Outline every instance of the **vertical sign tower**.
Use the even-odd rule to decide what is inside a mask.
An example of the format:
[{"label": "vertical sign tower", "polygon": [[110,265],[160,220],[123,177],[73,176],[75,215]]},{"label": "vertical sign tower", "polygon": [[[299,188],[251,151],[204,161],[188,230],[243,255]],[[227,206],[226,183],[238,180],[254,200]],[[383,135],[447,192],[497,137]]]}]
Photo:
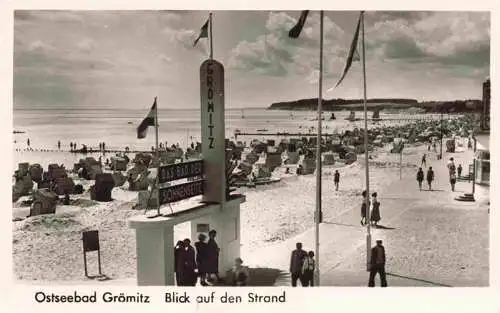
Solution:
[{"label": "vertical sign tower", "polygon": [[213,203],[223,203],[225,200],[225,188],[226,184],[225,165],[225,150],[224,83],[224,66],[216,60],[210,59],[203,62],[200,68],[201,119],[202,153],[204,163],[205,177],[203,198],[202,202]]}]

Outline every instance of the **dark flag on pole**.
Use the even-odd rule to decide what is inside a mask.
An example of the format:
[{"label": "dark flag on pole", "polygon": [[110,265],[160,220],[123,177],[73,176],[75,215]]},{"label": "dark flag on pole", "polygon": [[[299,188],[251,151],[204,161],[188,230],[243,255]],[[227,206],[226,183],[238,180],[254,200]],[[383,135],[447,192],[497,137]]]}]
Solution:
[{"label": "dark flag on pole", "polygon": [[138,139],[142,139],[146,137],[148,128],[150,126],[155,126],[155,119],[157,115],[157,98],[155,97],[154,103],[151,108],[149,112],[145,117],[138,127],[137,130],[137,137]]},{"label": "dark flag on pole", "polygon": [[360,15],[352,42],[350,48],[347,58],[344,70],[342,75],[338,82],[335,86],[336,87],[342,82],[345,77],[351,66],[353,61],[359,61],[360,59],[357,49],[360,27],[361,19],[361,15]]},{"label": "dark flag on pole", "polygon": [[301,15],[297,23],[289,32],[289,37],[294,38],[298,38],[302,30],[307,18],[309,11],[310,10],[305,10],[301,12]]},{"label": "dark flag on pole", "polygon": [[196,45],[201,38],[208,38],[208,32],[209,22],[209,18],[202,27],[199,35],[196,39],[193,44],[193,47],[196,46]]}]

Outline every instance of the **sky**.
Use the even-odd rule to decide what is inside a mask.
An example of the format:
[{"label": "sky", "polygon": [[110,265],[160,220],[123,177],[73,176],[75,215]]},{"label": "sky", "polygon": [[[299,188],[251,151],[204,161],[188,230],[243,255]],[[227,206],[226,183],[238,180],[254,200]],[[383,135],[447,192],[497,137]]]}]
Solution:
[{"label": "sky", "polygon": [[[208,16],[208,11],[24,11],[14,12],[14,109],[45,108],[148,108],[157,95],[159,108],[198,108],[200,104],[199,66],[208,56],[208,40],[204,38],[193,48],[193,42]],[[482,91],[481,83],[489,76],[490,60],[490,12],[367,11],[365,15],[365,37],[367,98],[411,98],[421,100],[481,99]],[[214,58],[225,66],[225,108],[266,107],[275,102],[318,97],[319,42],[319,12],[311,11],[299,39],[290,39],[288,33],[300,15],[300,11],[213,11],[213,40]],[[326,11],[324,21],[324,98],[363,98],[362,62],[355,62],[341,85],[333,88],[341,75],[359,15],[357,11]]]}]

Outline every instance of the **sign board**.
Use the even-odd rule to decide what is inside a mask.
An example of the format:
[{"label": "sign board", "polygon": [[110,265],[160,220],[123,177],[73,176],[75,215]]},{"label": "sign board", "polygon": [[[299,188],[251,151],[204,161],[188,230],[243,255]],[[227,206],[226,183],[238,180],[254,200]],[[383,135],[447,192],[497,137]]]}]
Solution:
[{"label": "sign board", "polygon": [[199,195],[203,194],[204,188],[204,180],[197,180],[199,181],[190,182],[159,189],[159,200],[160,204],[165,204],[175,202],[182,200]]},{"label": "sign board", "polygon": [[83,243],[83,248],[84,252],[96,251],[100,249],[98,232],[97,230],[93,230],[91,231],[87,231],[83,232],[83,239],[82,237]]},{"label": "sign board", "polygon": [[214,60],[205,60],[200,67],[200,85],[201,115],[202,154],[204,161],[204,168],[205,178],[203,198],[204,202],[220,203],[224,201],[226,180],[225,173],[225,143],[224,88],[224,68],[222,64]]},{"label": "sign board", "polygon": [[196,228],[197,233],[208,233],[210,229],[209,228],[209,224],[198,224],[197,223]]},{"label": "sign board", "polygon": [[160,166],[159,175],[159,182],[160,184],[171,181],[185,178],[190,177],[199,176],[203,175],[203,160],[195,160],[191,161],[173,164],[168,165],[164,166]]}]

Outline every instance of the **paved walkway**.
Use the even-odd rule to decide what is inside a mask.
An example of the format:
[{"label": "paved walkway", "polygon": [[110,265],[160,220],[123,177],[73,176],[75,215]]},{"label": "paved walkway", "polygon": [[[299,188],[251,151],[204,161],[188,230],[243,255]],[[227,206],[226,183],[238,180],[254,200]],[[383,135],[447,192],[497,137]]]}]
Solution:
[{"label": "paved walkway", "polygon": [[[382,191],[378,190],[382,219],[380,224],[386,228],[372,229],[372,245],[378,239],[382,239],[386,248],[388,280],[389,286],[489,286],[489,216],[488,212],[489,188],[476,186],[476,202],[472,203],[458,202],[453,198],[466,192],[471,192],[472,184],[467,182],[457,182],[456,191],[452,192],[449,184],[446,163],[449,157],[453,156],[457,165],[461,163],[466,173],[473,156],[472,150],[456,153],[444,153],[443,160],[437,160],[433,157],[428,157],[428,166],[432,166],[435,172],[436,180],[432,191],[419,191],[416,179],[416,172],[414,168],[404,170],[402,179],[397,179]],[[351,209],[347,208],[341,215],[326,221],[320,225],[320,266],[322,286],[366,286],[368,277],[366,270],[366,228],[360,225],[359,207]],[[282,271],[274,285],[290,286],[290,276],[288,272],[290,252],[294,249],[296,242],[302,242],[305,250],[314,250],[314,229],[310,229],[304,233],[278,244],[257,249],[242,256],[246,263],[252,267],[263,268],[274,268]],[[425,147],[420,147],[423,154]]]}]

